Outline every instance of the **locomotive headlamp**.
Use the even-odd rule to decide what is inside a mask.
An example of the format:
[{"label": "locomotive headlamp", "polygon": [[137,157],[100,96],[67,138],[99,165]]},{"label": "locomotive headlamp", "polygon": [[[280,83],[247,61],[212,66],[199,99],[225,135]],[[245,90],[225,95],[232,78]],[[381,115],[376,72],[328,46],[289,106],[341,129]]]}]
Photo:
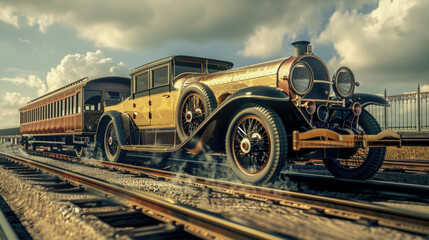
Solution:
[{"label": "locomotive headlamp", "polygon": [[352,72],[349,68],[345,67],[340,67],[336,72],[333,77],[333,88],[336,95],[342,98],[350,97],[353,94],[355,85],[355,80],[354,76]]},{"label": "locomotive headlamp", "polygon": [[290,82],[292,90],[292,91],[298,95],[303,96],[309,92],[310,92],[313,86],[314,81],[313,74],[310,68],[307,63],[301,62],[297,62],[292,68],[290,75]]}]

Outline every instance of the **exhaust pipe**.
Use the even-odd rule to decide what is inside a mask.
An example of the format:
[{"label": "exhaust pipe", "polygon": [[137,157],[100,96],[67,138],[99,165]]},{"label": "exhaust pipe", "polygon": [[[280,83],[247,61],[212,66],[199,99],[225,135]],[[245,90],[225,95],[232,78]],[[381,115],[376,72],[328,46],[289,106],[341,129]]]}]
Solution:
[{"label": "exhaust pipe", "polygon": [[312,50],[311,47],[310,43],[311,42],[303,40],[305,41],[297,41],[290,43],[294,46],[295,52],[295,56],[297,56],[311,53]]}]

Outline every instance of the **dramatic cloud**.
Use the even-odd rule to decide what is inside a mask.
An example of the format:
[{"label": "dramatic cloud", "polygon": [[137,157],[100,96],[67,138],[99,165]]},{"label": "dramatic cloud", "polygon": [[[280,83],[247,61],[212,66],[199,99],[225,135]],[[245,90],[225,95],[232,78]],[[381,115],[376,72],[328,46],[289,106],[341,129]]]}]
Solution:
[{"label": "dramatic cloud", "polygon": [[17,92],[6,92],[4,96],[2,98],[0,102],[0,106],[2,110],[1,112],[0,110],[0,116],[1,128],[8,127],[15,127],[19,125],[19,115],[18,108],[26,104],[30,99],[30,97],[26,97]]},{"label": "dramatic cloud", "polygon": [[427,82],[429,71],[427,64],[427,43],[429,39],[429,32],[425,30],[429,19],[427,12],[429,1],[381,0],[377,8],[368,14],[361,14],[354,10],[338,10],[332,15],[326,28],[315,41],[318,44],[332,44],[337,52],[336,56],[331,59],[329,63],[331,67],[336,68],[341,65],[346,65],[354,69],[359,81],[372,85],[377,84],[382,85],[387,83],[398,84],[409,84],[409,80],[422,83]]},{"label": "dramatic cloud", "polygon": [[0,81],[4,81],[12,83],[18,85],[23,85],[29,88],[35,89],[37,94],[37,95],[41,95],[45,93],[47,89],[45,83],[42,79],[35,75],[30,75],[27,77],[21,77],[21,76],[10,78],[0,78]]},{"label": "dramatic cloud", "polygon": [[[29,101],[34,98],[54,90],[67,84],[85,77],[98,77],[115,75],[118,76],[128,76],[129,70],[122,62],[117,63],[111,58],[106,57],[102,51],[98,50],[94,52],[88,52],[84,55],[80,54],[70,54],[65,56],[60,63],[47,74],[46,80],[42,80],[39,76],[31,75],[24,77],[21,76],[5,78],[0,78],[0,82],[7,82],[17,85],[23,92],[31,88],[36,95],[32,97],[25,96],[20,92],[6,92],[0,100],[0,107],[3,111],[0,111],[0,128],[15,127],[19,124],[19,118],[18,109],[23,106]],[[22,70],[16,69],[7,69],[11,72],[15,72],[21,75],[24,74]]]},{"label": "dramatic cloud", "polygon": [[66,55],[56,67],[51,69],[51,71],[47,73],[46,81],[35,75],[30,75],[27,77],[21,77],[21,76],[9,78],[0,78],[0,81],[10,82],[14,84],[28,87],[37,90],[37,95],[41,95],[47,92],[52,91],[67,84],[78,80],[85,77],[94,78],[94,77],[113,76],[129,76],[129,70],[123,62],[116,63],[112,58],[105,57],[103,52],[100,50],[93,52],[87,52],[86,55],[78,54],[72,54]]},{"label": "dramatic cloud", "polygon": [[[0,8],[0,21],[10,24],[14,26],[19,29],[18,17],[14,11],[9,7],[3,7],[5,8]],[[1,7],[1,3],[0,5]]]},{"label": "dramatic cloud", "polygon": [[48,91],[54,90],[62,86],[80,79],[84,77],[91,77],[89,78],[114,75],[119,76],[129,76],[129,70],[123,62],[116,63],[110,58],[105,57],[102,51],[98,50],[95,52],[87,52],[86,55],[76,54],[70,54],[64,57],[58,66],[51,68],[51,71],[47,73],[46,82],[48,87]]},{"label": "dramatic cloud", "polygon": [[19,12],[25,22],[31,26],[38,25],[41,32],[45,32],[49,26],[56,22],[74,28],[80,37],[91,40],[98,46],[124,49],[147,48],[163,44],[173,39],[195,42],[202,42],[214,40],[222,40],[235,41],[241,43],[246,41],[245,48],[239,53],[244,56],[261,57],[269,56],[283,49],[283,37],[286,33],[289,39],[294,37],[302,31],[308,31],[312,34],[319,31],[323,21],[323,11],[330,11],[333,7],[344,8],[350,7],[361,8],[366,1],[289,1],[229,0],[207,1],[190,0],[174,1],[159,0],[135,1],[130,0],[105,2],[101,0],[85,1],[81,0],[71,1],[53,1],[49,0],[29,1],[3,0],[0,7],[7,7],[10,11]]},{"label": "dramatic cloud", "polygon": [[15,92],[6,92],[6,93],[3,98],[3,102],[4,106],[22,106],[26,104],[27,102],[31,100],[31,98],[29,97],[22,96],[21,93]]}]

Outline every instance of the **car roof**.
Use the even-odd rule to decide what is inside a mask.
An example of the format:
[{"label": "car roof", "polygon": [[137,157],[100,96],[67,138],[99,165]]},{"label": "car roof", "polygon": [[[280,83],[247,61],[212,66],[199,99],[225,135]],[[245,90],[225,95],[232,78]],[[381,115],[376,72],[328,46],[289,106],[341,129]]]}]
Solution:
[{"label": "car roof", "polygon": [[207,58],[193,56],[183,55],[174,55],[172,56],[166,57],[161,59],[150,62],[132,69],[130,72],[130,76],[131,76],[138,72],[167,63],[171,62],[175,59],[185,59],[190,60],[203,61],[207,60],[211,62],[215,62],[226,65],[230,68],[232,68],[234,64],[231,62],[222,60]]}]

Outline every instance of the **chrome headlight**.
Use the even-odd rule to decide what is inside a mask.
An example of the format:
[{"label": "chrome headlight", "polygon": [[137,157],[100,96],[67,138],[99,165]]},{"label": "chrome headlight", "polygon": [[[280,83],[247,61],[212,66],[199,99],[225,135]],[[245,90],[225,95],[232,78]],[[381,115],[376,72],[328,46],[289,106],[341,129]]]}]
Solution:
[{"label": "chrome headlight", "polygon": [[337,96],[344,98],[351,96],[354,93],[355,81],[354,75],[350,69],[346,67],[340,67],[336,72],[333,77],[333,89]]},{"label": "chrome headlight", "polygon": [[306,63],[302,62],[297,62],[292,68],[290,75],[290,82],[292,91],[298,95],[303,96],[309,92],[310,92],[312,88],[314,83],[313,72],[312,72],[310,67]]}]

